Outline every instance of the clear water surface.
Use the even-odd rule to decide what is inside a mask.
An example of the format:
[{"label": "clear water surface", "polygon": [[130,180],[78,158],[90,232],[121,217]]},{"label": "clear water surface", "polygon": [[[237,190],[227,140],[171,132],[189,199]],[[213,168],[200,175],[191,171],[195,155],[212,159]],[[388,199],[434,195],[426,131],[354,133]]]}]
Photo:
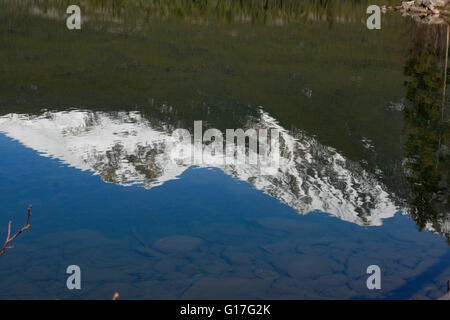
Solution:
[{"label": "clear water surface", "polygon": [[[112,1],[114,5],[82,0],[83,30],[67,31],[64,1],[1,1],[0,11],[0,238],[6,237],[7,221],[12,220],[17,228],[25,218],[27,205],[33,203],[32,225],[0,259],[0,299],[110,299],[115,291],[126,299],[435,299],[444,294],[450,273],[448,182],[449,164],[447,99],[444,80],[446,25],[425,26],[391,12],[383,15],[382,30],[370,31],[364,25],[366,1],[270,1],[264,9],[258,1],[142,1]],[[266,176],[250,165],[241,167],[206,164],[195,166],[169,161],[173,145],[171,134],[175,128],[193,129],[194,120],[202,120],[205,128],[279,128],[282,134],[282,161],[278,172]],[[66,289],[66,267],[73,264],[82,267],[82,291]],[[367,266],[380,265],[382,272],[382,290],[367,290]]]}]

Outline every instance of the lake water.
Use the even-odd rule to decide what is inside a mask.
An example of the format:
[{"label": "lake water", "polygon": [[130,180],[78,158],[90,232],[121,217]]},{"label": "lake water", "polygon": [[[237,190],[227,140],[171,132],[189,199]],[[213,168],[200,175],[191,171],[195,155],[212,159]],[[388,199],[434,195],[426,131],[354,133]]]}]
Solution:
[{"label": "lake water", "polygon": [[[113,1],[106,7],[102,1],[81,1],[83,29],[71,31],[66,28],[66,1],[0,1],[0,240],[6,237],[8,220],[12,220],[14,231],[25,221],[27,205],[33,204],[31,226],[0,259],[0,299],[110,299],[118,291],[121,299],[435,299],[445,294],[450,273],[449,158],[448,96],[445,92],[445,60],[447,25],[420,25],[397,13],[382,14],[382,30],[366,29],[366,1],[269,1],[265,8],[257,1],[149,1],[137,2]],[[204,163],[193,165],[172,160],[174,130],[181,127],[193,133],[195,120],[202,120],[203,129],[279,129],[281,137],[281,157],[278,169],[267,175],[251,165],[238,166]],[[66,289],[66,267],[78,264],[82,273],[82,290]],[[369,290],[366,284],[370,264],[381,268],[381,290]]]}]

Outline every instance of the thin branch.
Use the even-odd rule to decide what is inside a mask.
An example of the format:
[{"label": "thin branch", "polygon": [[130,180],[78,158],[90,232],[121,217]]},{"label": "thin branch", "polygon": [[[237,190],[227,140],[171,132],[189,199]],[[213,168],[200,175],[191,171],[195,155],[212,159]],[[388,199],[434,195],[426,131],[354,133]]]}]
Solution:
[{"label": "thin branch", "polygon": [[11,231],[12,221],[9,222],[8,227],[8,232],[7,237],[3,246],[0,250],[0,255],[4,254],[7,248],[8,249],[12,248],[14,247],[10,245],[12,241],[14,241],[21,233],[30,228],[30,226],[29,222],[31,217],[31,212],[32,206],[31,204],[27,210],[28,211],[27,218],[25,225],[20,229],[11,237]]}]

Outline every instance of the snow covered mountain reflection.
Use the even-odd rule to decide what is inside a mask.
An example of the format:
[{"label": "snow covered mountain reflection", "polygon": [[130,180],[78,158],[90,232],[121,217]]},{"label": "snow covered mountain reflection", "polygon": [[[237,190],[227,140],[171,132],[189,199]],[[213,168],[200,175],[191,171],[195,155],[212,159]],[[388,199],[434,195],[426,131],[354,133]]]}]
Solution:
[{"label": "snow covered mountain reflection", "polygon": [[[47,112],[38,116],[19,114],[10,114],[0,118],[0,130],[8,136],[37,151],[43,156],[55,158],[70,166],[83,170],[89,170],[100,176],[103,181],[126,186],[137,184],[150,188],[178,178],[190,165],[171,160],[171,153],[177,143],[171,134],[172,126],[161,122],[156,130],[139,112],[124,112],[114,113],[83,111],[70,111],[68,112]],[[343,220],[363,225],[382,225],[382,219],[392,217],[397,210],[383,186],[374,176],[363,169],[357,164],[346,159],[333,148],[322,145],[313,138],[303,133],[294,134],[281,127],[269,114],[262,111],[256,122],[253,118],[247,123],[247,127],[276,128],[280,131],[280,167],[275,175],[264,175],[252,165],[218,165],[203,163],[203,167],[218,167],[231,176],[251,184],[256,188],[288,205],[302,215],[315,210],[327,212]]]}]

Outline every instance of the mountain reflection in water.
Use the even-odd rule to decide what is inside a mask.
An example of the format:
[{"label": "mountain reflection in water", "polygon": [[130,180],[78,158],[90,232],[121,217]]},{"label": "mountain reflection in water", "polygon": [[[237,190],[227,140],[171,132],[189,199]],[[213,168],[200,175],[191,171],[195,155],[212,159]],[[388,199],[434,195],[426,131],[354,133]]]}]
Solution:
[{"label": "mountain reflection in water", "polygon": [[[90,170],[101,176],[104,181],[122,185],[139,184],[148,188],[176,178],[188,168],[189,163],[178,163],[172,159],[172,153],[178,144],[170,133],[153,129],[149,122],[137,112],[110,113],[82,111],[48,112],[40,116],[11,114],[0,118],[0,130],[10,137],[46,156],[59,159],[64,163],[82,170]],[[278,125],[275,119],[261,110],[259,119],[252,119],[246,122],[252,128],[270,129],[275,128],[280,131],[280,167],[274,175],[262,175],[256,166],[248,164],[219,166],[225,173],[244,181],[287,204],[301,214],[305,214],[313,210],[328,212],[344,220],[363,225],[381,225],[382,219],[392,217],[397,210],[384,188],[374,175],[367,172],[356,163],[347,160],[333,148],[322,145],[313,138],[301,132],[295,135]],[[168,124],[160,123],[158,128],[170,128]],[[218,166],[205,161],[204,167]]]},{"label": "mountain reflection in water", "polygon": [[[1,221],[16,220],[18,209],[34,202],[33,229],[0,263],[0,298],[109,298],[117,290],[123,298],[258,298],[401,298],[437,298],[443,294],[450,270],[449,229],[449,128],[445,68],[447,26],[424,26],[390,11],[383,15],[381,31],[372,32],[364,26],[368,4],[391,5],[398,1],[233,0],[121,1],[80,0],[83,17],[82,32],[69,32],[65,26],[67,0],[0,1],[0,175]],[[219,166],[206,162],[198,169],[170,159],[175,144],[171,134],[177,127],[192,130],[194,120],[202,120],[206,128],[279,128],[282,138],[282,162],[276,174],[263,176],[255,166]],[[69,292],[65,287],[67,263],[79,264],[83,271],[83,292]],[[382,290],[367,290],[365,269],[374,263],[382,267]]]}]

